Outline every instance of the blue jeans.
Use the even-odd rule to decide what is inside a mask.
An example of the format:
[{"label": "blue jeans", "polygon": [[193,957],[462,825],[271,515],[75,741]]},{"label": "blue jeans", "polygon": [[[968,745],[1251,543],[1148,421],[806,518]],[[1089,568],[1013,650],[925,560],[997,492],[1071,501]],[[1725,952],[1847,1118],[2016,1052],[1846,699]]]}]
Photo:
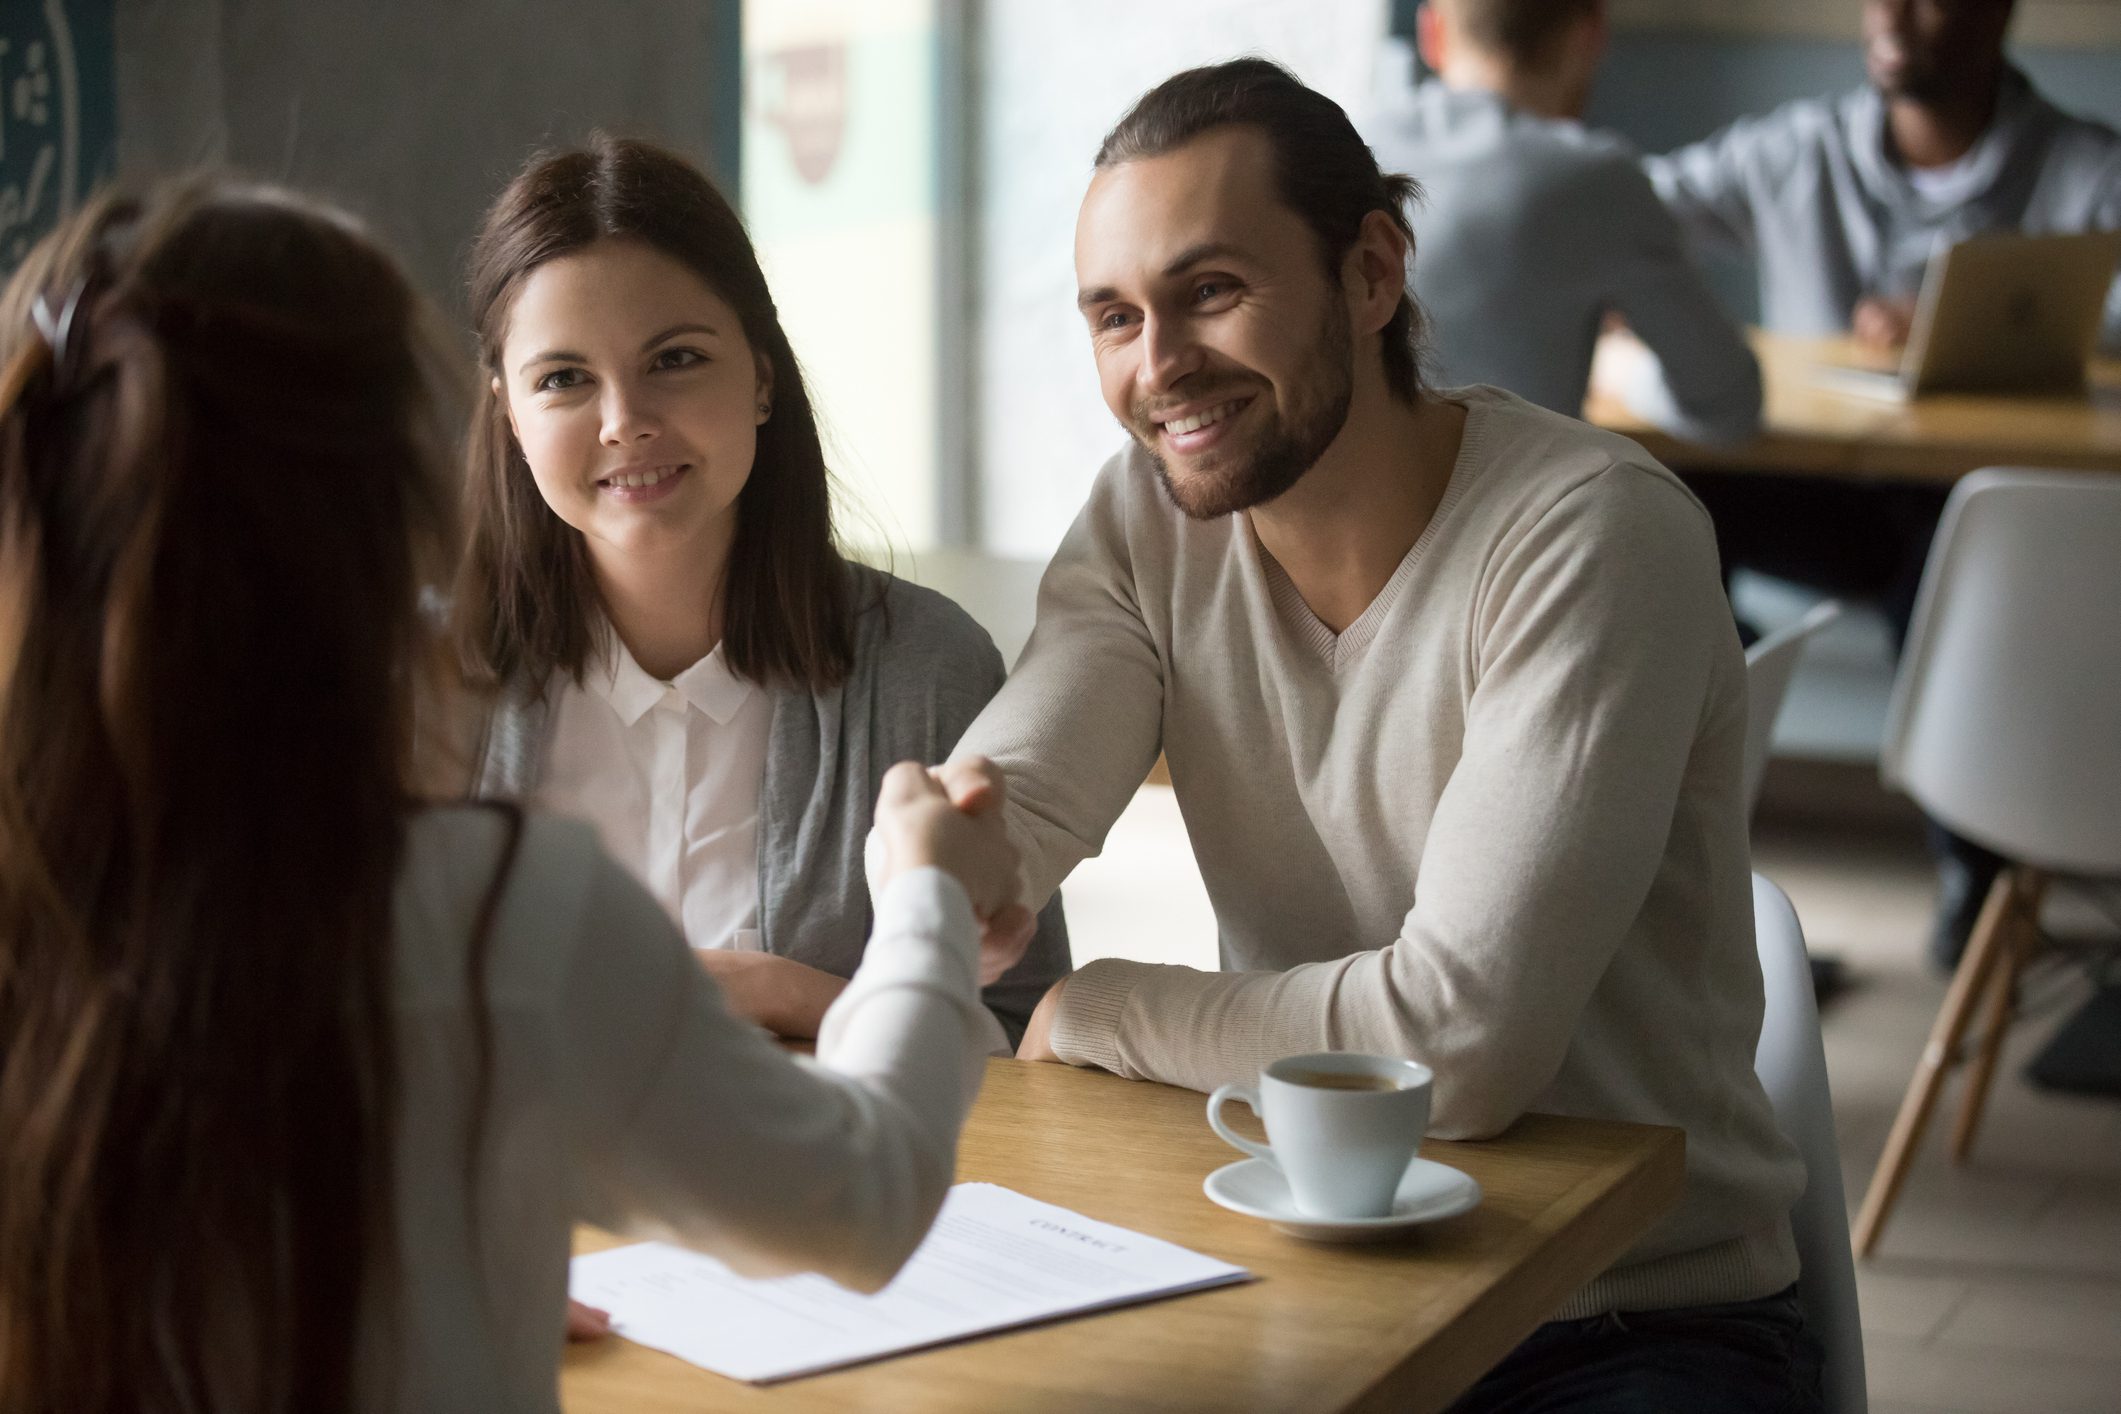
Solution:
[{"label": "blue jeans", "polygon": [[1641,1312],[1621,1312],[1544,1324],[1451,1407],[1451,1414],[1545,1414],[1551,1410],[1580,1414],[1695,1414],[1816,1414],[1821,1408],[1821,1349],[1791,1289],[1754,1301]]}]

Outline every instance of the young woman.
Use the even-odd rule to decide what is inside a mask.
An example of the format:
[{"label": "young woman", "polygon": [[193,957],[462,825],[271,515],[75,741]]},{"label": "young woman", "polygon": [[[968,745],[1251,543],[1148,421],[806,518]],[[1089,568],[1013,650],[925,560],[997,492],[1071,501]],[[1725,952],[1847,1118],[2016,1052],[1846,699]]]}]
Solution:
[{"label": "young woman", "polygon": [[[490,209],[471,256],[470,301],[491,391],[470,436],[470,547],[455,598],[468,673],[497,701],[475,753],[474,795],[521,799],[585,819],[674,917],[738,1010],[785,1036],[807,1037],[858,961],[869,924],[860,860],[881,773],[898,759],[942,760],[1003,679],[1002,662],[985,633],[944,597],[843,560],[834,543],[826,468],[812,406],[759,265],[737,214],[699,171],[677,156],[642,142],[598,138],[586,149],[533,159]],[[1039,997],[1069,966],[1057,900],[1020,964],[983,994],[999,1022],[994,1042],[1013,1046]]]},{"label": "young woman", "polygon": [[523,819],[512,807],[421,808],[413,793],[412,702],[443,655],[424,638],[418,598],[454,545],[430,424],[417,303],[397,271],[347,220],[266,190],[199,186],[91,206],[36,250],[0,300],[0,1403],[13,1414],[553,1409],[571,1223],[652,1224],[755,1270],[815,1269],[862,1288],[880,1285],[915,1245],[942,1199],[991,1024],[976,997],[975,917],[1009,909],[1017,870],[995,814],[996,780],[965,816],[911,763],[888,775],[876,813],[880,887],[868,957],[823,1020],[816,1067],[801,1066],[729,1011],[662,909],[573,822]]}]

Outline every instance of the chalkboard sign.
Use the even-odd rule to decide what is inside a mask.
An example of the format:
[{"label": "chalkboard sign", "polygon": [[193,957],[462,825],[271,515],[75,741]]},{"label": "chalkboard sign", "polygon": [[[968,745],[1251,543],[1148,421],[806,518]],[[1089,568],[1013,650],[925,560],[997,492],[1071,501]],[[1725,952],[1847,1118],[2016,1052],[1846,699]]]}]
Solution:
[{"label": "chalkboard sign", "polygon": [[0,277],[15,269],[32,245],[110,174],[115,159],[114,0],[9,0],[0,7]]}]

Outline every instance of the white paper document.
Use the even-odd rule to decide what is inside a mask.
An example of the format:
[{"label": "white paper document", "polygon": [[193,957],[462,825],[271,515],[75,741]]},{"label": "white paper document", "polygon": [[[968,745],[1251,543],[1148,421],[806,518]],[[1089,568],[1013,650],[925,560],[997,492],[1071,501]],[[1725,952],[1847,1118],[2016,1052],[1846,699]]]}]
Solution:
[{"label": "white paper document", "polygon": [[886,1290],[863,1297],[816,1275],[747,1280],[712,1258],[670,1244],[643,1243],[576,1257],[571,1265],[570,1296],[611,1313],[614,1329],[627,1338],[738,1380],[769,1383],[991,1331],[1248,1280],[1250,1272],[1149,1236],[1112,1226],[991,1184],[965,1183],[952,1188],[928,1237]]}]

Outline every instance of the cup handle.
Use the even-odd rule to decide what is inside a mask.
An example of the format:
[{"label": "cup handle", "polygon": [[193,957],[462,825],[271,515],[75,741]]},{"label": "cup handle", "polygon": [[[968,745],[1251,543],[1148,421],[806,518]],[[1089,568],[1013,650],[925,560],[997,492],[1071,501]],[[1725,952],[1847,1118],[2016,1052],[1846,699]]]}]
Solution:
[{"label": "cup handle", "polygon": [[1216,1134],[1231,1146],[1278,1167],[1271,1147],[1250,1140],[1236,1133],[1224,1123],[1220,1111],[1225,1103],[1232,1100],[1240,1101],[1257,1114],[1261,1110],[1257,1090],[1250,1086],[1235,1083],[1222,1085],[1209,1096],[1206,1109],[1208,1121]]}]

